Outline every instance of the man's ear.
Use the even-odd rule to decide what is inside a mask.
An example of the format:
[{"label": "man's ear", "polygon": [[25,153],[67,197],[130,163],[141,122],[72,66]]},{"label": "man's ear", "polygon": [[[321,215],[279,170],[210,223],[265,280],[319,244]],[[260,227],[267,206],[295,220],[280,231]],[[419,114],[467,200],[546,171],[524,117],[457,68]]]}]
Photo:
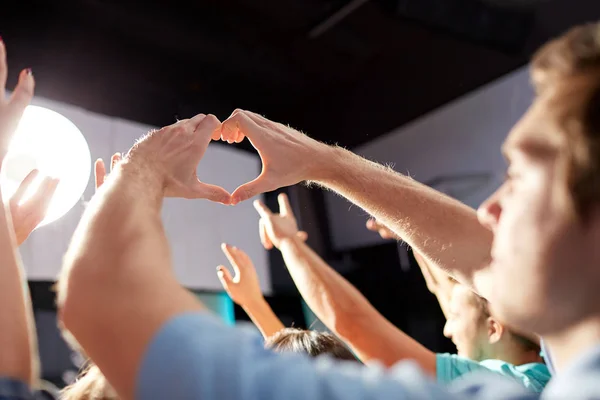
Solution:
[{"label": "man's ear", "polygon": [[486,321],[488,333],[488,340],[490,344],[498,343],[501,339],[503,335],[505,330],[504,326],[492,317],[487,317]]}]

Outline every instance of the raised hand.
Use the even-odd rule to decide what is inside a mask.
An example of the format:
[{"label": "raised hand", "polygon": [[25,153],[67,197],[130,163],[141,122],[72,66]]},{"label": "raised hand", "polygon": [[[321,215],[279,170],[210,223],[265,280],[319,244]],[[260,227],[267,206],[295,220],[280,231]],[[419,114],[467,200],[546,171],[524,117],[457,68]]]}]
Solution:
[{"label": "raised hand", "polygon": [[17,245],[21,245],[45,217],[50,203],[59,183],[58,179],[54,179],[49,177],[44,177],[37,187],[32,195],[25,199],[24,196],[29,190],[33,182],[35,181],[39,174],[39,170],[33,170],[27,175],[11,198],[9,202],[10,209]]},{"label": "raised hand", "polygon": [[372,230],[370,231],[378,232],[380,236],[384,239],[392,239],[401,240],[398,235],[397,235],[391,230],[373,218],[370,218],[366,224],[367,229]]},{"label": "raised hand", "polygon": [[0,136],[0,163],[2,162],[7,153],[11,139],[25,109],[33,96],[35,83],[30,69],[21,71],[17,85],[9,99],[6,99],[5,90],[7,75],[6,52],[5,44],[0,39]]},{"label": "raised hand", "polygon": [[254,206],[261,217],[259,224],[259,230],[261,242],[266,249],[279,248],[282,240],[287,238],[296,237],[302,240],[307,240],[307,233],[303,231],[299,231],[296,219],[294,215],[288,198],[286,194],[282,193],[278,195],[279,210],[279,214],[274,213],[259,200],[254,201]]},{"label": "raised hand", "polygon": [[158,182],[164,189],[163,194],[168,197],[197,198],[202,198],[226,204],[230,204],[230,194],[221,187],[201,182],[198,178],[196,173],[197,167],[205,152],[212,137],[221,125],[218,119],[212,115],[199,114],[193,118],[179,121],[174,124],[150,133],[136,143],[123,161],[124,166],[133,166],[133,170],[138,174],[146,172],[143,176],[150,182]]},{"label": "raised hand", "polygon": [[[107,177],[106,168],[103,160],[100,158],[95,161],[95,185],[96,191],[102,186],[104,182]],[[116,165],[120,162],[122,158],[120,153],[116,152],[111,158],[110,173],[114,169]]]},{"label": "raised hand", "polygon": [[244,137],[248,137],[252,145],[257,149],[262,161],[262,172],[257,178],[238,187],[232,194],[230,203],[235,204],[248,199],[258,194],[274,190],[278,188],[295,184],[305,180],[319,179],[324,171],[320,167],[319,160],[328,158],[330,151],[330,147],[312,139],[300,132],[289,127],[271,121],[257,114],[247,111],[237,110],[221,125],[221,139],[230,143],[242,141]]},{"label": "raised hand", "polygon": [[217,274],[225,290],[234,302],[240,306],[247,307],[258,302],[263,298],[255,268],[251,260],[247,254],[236,247],[233,247],[226,244],[222,244],[222,250],[233,267],[234,273],[233,278],[229,271],[225,266],[221,265],[217,268]]}]

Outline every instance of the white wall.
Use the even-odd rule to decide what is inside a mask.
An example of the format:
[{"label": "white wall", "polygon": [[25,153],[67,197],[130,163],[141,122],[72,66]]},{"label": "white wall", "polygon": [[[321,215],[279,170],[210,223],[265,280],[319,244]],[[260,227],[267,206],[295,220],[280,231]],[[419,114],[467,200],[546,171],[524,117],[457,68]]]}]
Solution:
[{"label": "white wall", "polygon": [[[183,285],[195,289],[222,290],[214,269],[220,264],[228,264],[220,249],[220,243],[226,242],[245,250],[254,262],[264,291],[269,293],[271,289],[266,251],[261,246],[258,234],[258,217],[249,200],[234,207],[217,204],[202,200],[166,199],[163,210],[163,219],[171,246],[176,274]],[[35,231],[20,249],[29,280],[54,280],[59,272],[63,255],[82,213],[85,201],[89,201],[94,192],[94,184],[92,176],[83,199],[63,218]],[[46,107],[65,115],[82,131],[90,147],[92,161],[100,157],[107,161],[114,152],[127,152],[136,139],[153,127],[97,114],[75,107],[43,99],[36,98],[33,104]],[[212,144],[208,149],[198,168],[198,174],[201,180],[220,185],[230,192],[240,184],[256,177],[260,170],[260,160],[254,155],[228,147]]]},{"label": "white wall", "polygon": [[[452,176],[458,174],[475,174],[489,177],[486,179],[449,184],[437,188],[476,208],[501,182],[506,166],[500,151],[501,144],[509,130],[525,111],[534,96],[525,67],[454,101],[405,126],[401,127],[354,150],[359,154],[383,164],[392,164],[395,170],[411,176],[418,181],[427,182],[439,176]],[[327,192],[327,205],[333,245],[338,250],[369,245],[383,241],[377,234],[367,231],[364,224],[368,216],[364,211],[336,195]],[[389,199],[399,202],[403,199]]]}]

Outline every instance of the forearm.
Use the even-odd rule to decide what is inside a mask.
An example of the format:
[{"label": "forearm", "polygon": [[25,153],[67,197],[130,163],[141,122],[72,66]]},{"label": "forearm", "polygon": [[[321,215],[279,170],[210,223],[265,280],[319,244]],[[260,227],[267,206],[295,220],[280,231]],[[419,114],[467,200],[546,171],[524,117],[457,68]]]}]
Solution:
[{"label": "forearm", "polygon": [[477,291],[486,291],[485,272],[490,260],[491,233],[479,224],[475,211],[462,203],[424,185],[380,165],[369,161],[341,148],[331,148],[324,170],[316,182],[338,193],[364,209],[375,218],[393,231],[429,261],[440,267],[460,281],[472,287],[477,286]]},{"label": "forearm", "polygon": [[25,273],[22,267],[13,232],[11,218],[2,201],[0,201],[0,324],[0,353],[0,376],[15,378],[31,385],[35,385],[39,376],[39,364],[37,348],[37,341],[31,304]]},{"label": "forearm", "polygon": [[188,311],[201,309],[201,304],[189,293],[178,284],[171,269],[169,249],[160,217],[162,201],[162,183],[151,176],[138,176],[144,172],[134,170],[130,164],[123,162],[94,197],[85,212],[75,234],[66,257],[61,281],[59,303],[63,322],[86,352],[98,365],[123,398],[132,398],[137,367],[148,343],[159,328],[174,315]]},{"label": "forearm", "polygon": [[325,325],[345,341],[352,348],[362,361],[377,360],[391,366],[402,359],[414,359],[426,370],[435,373],[435,355],[397,328],[383,317],[356,288],[324,262],[320,257],[301,241],[295,238],[290,238],[282,242],[281,249],[285,262],[292,277],[302,296],[312,310]]},{"label": "forearm", "polygon": [[454,284],[451,281],[449,275],[438,267],[430,265],[418,252],[413,252],[413,253],[426,282],[427,287],[430,292],[435,295],[437,299],[444,316],[448,319],[449,313],[451,289]]},{"label": "forearm", "polygon": [[261,296],[259,299],[242,305],[243,308],[260,331],[265,339],[286,328],[263,297]]}]

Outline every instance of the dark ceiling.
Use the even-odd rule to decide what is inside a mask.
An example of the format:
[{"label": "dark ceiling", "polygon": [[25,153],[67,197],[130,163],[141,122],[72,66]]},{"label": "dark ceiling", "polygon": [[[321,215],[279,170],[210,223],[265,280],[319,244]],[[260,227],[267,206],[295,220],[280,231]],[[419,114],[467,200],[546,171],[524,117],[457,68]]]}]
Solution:
[{"label": "dark ceiling", "polygon": [[35,1],[4,1],[0,10],[0,32],[8,47],[12,85],[20,68],[32,67],[37,80],[37,94],[105,114],[161,126],[198,112],[213,113],[223,119],[235,108],[247,108],[298,128],[321,140],[352,146],[368,141],[524,64],[539,43],[575,23],[600,17],[600,0],[545,1],[489,0],[485,3],[469,0],[222,0],[186,2],[160,1],[154,4],[119,1]]}]

